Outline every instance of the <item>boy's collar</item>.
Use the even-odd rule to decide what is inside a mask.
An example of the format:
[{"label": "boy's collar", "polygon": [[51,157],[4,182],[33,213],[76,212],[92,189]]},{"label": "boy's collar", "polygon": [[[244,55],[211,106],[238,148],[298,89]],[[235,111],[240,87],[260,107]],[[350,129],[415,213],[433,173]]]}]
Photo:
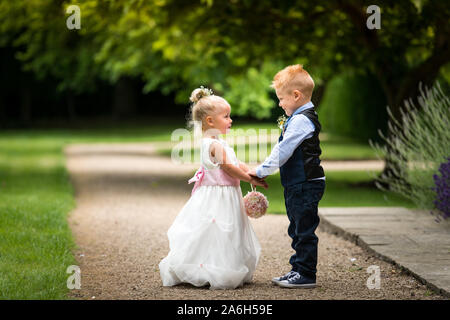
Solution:
[{"label": "boy's collar", "polygon": [[291,117],[305,110],[306,109],[313,107],[314,107],[313,103],[310,101],[305,104],[301,106],[297,109],[295,110],[291,116]]}]

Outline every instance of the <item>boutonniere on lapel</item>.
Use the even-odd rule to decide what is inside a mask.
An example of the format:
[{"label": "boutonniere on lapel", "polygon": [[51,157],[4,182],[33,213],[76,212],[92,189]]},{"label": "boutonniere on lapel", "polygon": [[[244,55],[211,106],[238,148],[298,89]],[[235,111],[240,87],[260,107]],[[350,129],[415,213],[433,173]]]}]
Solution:
[{"label": "boutonniere on lapel", "polygon": [[284,133],[284,125],[286,124],[287,118],[286,119],[285,115],[280,116],[277,120],[277,124],[280,129],[281,130],[282,130],[283,135]]}]

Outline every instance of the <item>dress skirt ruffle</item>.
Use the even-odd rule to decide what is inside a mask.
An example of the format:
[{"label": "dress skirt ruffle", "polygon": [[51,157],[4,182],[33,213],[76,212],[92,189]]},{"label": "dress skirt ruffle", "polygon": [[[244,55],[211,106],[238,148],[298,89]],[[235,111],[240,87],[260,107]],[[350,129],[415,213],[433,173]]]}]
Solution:
[{"label": "dress skirt ruffle", "polygon": [[167,234],[169,239],[170,252],[159,264],[161,278],[164,286],[171,286],[181,283],[189,283],[198,287],[208,285],[213,289],[233,289],[251,281],[260,256],[261,248],[249,220],[244,211],[241,189],[235,186],[200,186],[184,206],[169,229]]}]

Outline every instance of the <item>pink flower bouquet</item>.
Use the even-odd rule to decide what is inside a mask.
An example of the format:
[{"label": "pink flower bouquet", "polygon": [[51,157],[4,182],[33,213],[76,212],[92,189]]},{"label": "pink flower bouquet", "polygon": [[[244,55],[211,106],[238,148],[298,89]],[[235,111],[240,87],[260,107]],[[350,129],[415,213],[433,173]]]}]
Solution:
[{"label": "pink flower bouquet", "polygon": [[262,193],[255,191],[255,190],[252,184],[252,191],[247,193],[247,195],[243,198],[245,210],[247,215],[252,218],[258,218],[262,216],[266,213],[269,203],[266,197]]}]

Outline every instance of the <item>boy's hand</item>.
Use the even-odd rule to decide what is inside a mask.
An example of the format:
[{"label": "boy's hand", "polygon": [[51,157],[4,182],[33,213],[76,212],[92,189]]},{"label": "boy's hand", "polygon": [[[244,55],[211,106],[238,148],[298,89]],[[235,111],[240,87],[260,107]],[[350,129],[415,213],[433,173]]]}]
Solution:
[{"label": "boy's hand", "polygon": [[251,178],[250,184],[251,183],[254,185],[258,185],[264,187],[266,190],[268,187],[268,185],[264,179],[265,178],[259,178],[256,174],[256,172],[253,168],[251,171],[250,169],[247,173]]},{"label": "boy's hand", "polygon": [[266,177],[266,176],[262,178],[259,178],[256,173],[256,170],[254,169],[250,170],[246,173],[252,177],[254,177],[258,179],[265,179]]}]

